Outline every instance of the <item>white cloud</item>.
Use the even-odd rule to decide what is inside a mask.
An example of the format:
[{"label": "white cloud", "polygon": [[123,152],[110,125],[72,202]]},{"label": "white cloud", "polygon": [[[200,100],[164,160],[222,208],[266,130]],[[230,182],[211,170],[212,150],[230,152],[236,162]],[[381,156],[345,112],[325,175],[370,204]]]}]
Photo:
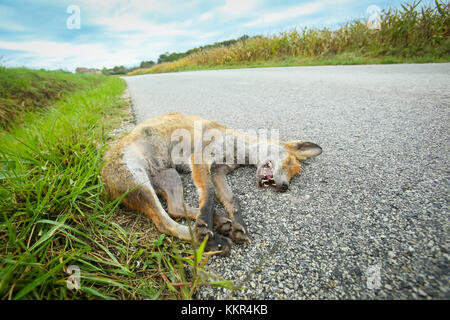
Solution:
[{"label": "white cloud", "polygon": [[204,13],[200,17],[200,21],[205,21],[210,20],[214,18],[219,18],[227,20],[232,19],[238,17],[249,15],[250,12],[257,7],[258,0],[226,0],[224,5],[213,9]]},{"label": "white cloud", "polygon": [[17,42],[5,41],[0,41],[0,48],[8,50],[12,50],[23,51],[40,56],[54,57],[63,56],[74,56],[84,51],[88,52],[91,51],[99,51],[100,46],[95,44],[74,45],[74,44],[64,42],[60,42],[40,41],[36,40],[34,41]]},{"label": "white cloud", "polygon": [[226,0],[225,4],[223,7],[219,8],[219,11],[231,15],[239,15],[248,14],[250,10],[256,7],[258,1],[256,0]]},{"label": "white cloud", "polygon": [[320,0],[296,6],[287,8],[279,11],[268,13],[262,14],[257,18],[244,24],[244,26],[249,27],[254,27],[268,25],[273,24],[295,18],[300,17],[307,16],[318,12],[322,10],[326,7],[330,5],[334,5],[338,2],[346,2],[346,0],[337,1],[323,0]]},{"label": "white cloud", "polygon": [[126,32],[133,31],[141,33],[149,37],[156,36],[167,36],[186,35],[190,33],[182,24],[171,23],[157,24],[129,13],[118,15],[107,17],[109,16],[98,17],[91,21],[92,24],[99,25],[106,28],[110,31],[115,32]]},{"label": "white cloud", "polygon": [[[129,12],[144,13],[153,13],[168,14],[172,12],[174,5],[171,1],[151,0],[79,0],[74,2],[74,4],[79,4],[81,8],[89,14],[102,14],[107,13],[109,14],[114,13],[121,14]],[[183,2],[177,4],[177,6],[183,5],[190,5]]]},{"label": "white cloud", "polygon": [[[85,17],[85,24],[93,26],[99,26],[114,34],[116,38],[129,43],[129,38],[133,38],[137,44],[141,38],[144,43],[154,41],[162,38],[169,42],[171,38],[182,36],[187,38],[200,39],[207,39],[215,36],[218,32],[206,32],[202,30],[195,29],[195,20],[191,19],[187,19],[183,21],[171,22],[156,22],[149,19],[149,14],[168,14],[174,12],[174,7],[167,2],[155,0],[151,1],[137,0],[120,1],[112,0],[113,1],[100,0],[98,9],[94,10],[97,6],[97,1],[86,1],[86,9],[83,9]],[[182,11],[187,3],[183,2],[176,6],[176,11]],[[196,2],[188,2],[192,6]]]},{"label": "white cloud", "polygon": [[116,65],[125,65],[136,64],[143,59],[142,52],[147,55],[155,55],[169,44],[167,43],[153,43],[136,47],[133,43],[129,43],[130,46],[124,46],[115,50],[111,50],[103,44],[76,44],[65,42],[37,41],[16,42],[6,41],[0,41],[0,48],[8,50],[23,51],[12,60],[8,58],[8,63],[19,65],[24,61],[28,61],[28,66],[38,68],[42,67],[49,68],[67,68],[71,71],[80,66],[96,68],[105,67],[112,67]]}]

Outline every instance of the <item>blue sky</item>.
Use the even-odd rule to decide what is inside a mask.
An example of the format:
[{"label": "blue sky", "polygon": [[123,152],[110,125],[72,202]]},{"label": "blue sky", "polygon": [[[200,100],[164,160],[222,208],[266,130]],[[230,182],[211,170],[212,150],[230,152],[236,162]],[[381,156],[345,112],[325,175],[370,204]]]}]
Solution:
[{"label": "blue sky", "polygon": [[[134,66],[145,60],[156,60],[162,52],[180,52],[198,46],[239,37],[244,34],[253,35],[267,35],[295,28],[312,27],[326,27],[335,28],[346,21],[368,17],[367,7],[375,5],[382,9],[390,6],[399,7],[402,0],[260,0],[120,0],[0,0],[0,64],[12,66],[25,66],[33,68],[64,69],[72,71],[77,67],[112,67],[116,65]],[[78,6],[80,10],[80,28],[67,28],[67,21],[73,15],[66,10],[72,5]]]}]

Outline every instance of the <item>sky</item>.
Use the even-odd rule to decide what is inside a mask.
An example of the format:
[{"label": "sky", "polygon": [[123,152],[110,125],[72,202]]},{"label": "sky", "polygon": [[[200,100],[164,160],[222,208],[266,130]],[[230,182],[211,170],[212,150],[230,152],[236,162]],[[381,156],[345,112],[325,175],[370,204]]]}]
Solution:
[{"label": "sky", "polygon": [[334,28],[350,20],[368,18],[374,13],[373,8],[399,7],[404,0],[229,0],[66,0],[0,0],[0,64],[8,66],[23,66],[31,68],[60,69],[74,71],[77,67],[100,68],[110,68],[117,65],[134,66],[145,60],[157,60],[159,55],[166,52],[182,52],[198,46],[240,37],[245,34],[250,36],[259,35],[268,35],[293,29],[329,27]]}]

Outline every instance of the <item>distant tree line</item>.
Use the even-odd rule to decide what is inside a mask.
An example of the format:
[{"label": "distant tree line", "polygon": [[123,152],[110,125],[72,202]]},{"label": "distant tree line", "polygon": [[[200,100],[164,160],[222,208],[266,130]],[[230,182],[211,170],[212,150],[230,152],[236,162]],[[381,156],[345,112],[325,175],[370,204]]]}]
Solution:
[{"label": "distant tree line", "polygon": [[[244,41],[250,38],[248,35],[244,35],[236,39],[232,39],[214,43],[196,48],[191,49],[185,52],[177,53],[175,52],[171,53],[167,52],[160,55],[157,61],[158,64],[166,62],[170,62],[178,60],[185,57],[189,55],[200,51],[224,46],[228,47],[240,41]],[[151,60],[147,61],[142,61],[139,65],[134,67],[128,68],[124,66],[116,66],[112,68],[104,68],[100,71],[105,75],[115,75],[126,74],[134,70],[142,68],[149,68],[156,64]]]},{"label": "distant tree line", "polygon": [[191,49],[185,52],[179,53],[170,53],[166,52],[166,53],[160,55],[158,59],[158,64],[166,62],[172,62],[178,60],[187,56],[194,53],[198,52],[202,50],[215,48],[224,46],[228,47],[238,42],[239,41],[244,41],[250,38],[249,37],[248,35],[244,35],[236,39],[232,39],[214,43],[196,48]]},{"label": "distant tree line", "polygon": [[130,67],[128,68],[122,65],[120,66],[116,66],[112,68],[104,68],[100,71],[105,75],[114,75],[127,74],[127,73],[140,68],[148,68],[152,67],[155,63],[154,61],[150,60],[146,61],[142,61],[139,65],[139,66]]}]

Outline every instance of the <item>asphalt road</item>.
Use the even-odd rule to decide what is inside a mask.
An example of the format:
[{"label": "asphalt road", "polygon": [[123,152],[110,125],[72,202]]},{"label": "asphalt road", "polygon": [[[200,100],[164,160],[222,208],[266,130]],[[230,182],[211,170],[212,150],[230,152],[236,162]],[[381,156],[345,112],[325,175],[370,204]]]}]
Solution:
[{"label": "asphalt road", "polygon": [[[240,168],[228,176],[228,180],[241,203],[243,214],[252,243],[245,245],[233,245],[231,258],[212,257],[209,268],[224,278],[245,282],[246,289],[238,291],[204,287],[197,297],[203,299],[243,298],[254,299],[379,299],[432,298],[449,299],[449,182],[450,64],[428,64],[422,65],[336,66],[225,70],[138,76],[126,78],[132,98],[138,122],[159,114],[174,111],[198,115],[237,129],[276,128],[284,140],[300,139],[316,142],[324,148],[321,156],[305,161],[301,175],[294,178],[287,193],[279,194],[272,190],[255,188],[255,167]],[[184,175],[185,194],[187,203],[197,204],[197,196],[189,175]]]}]

